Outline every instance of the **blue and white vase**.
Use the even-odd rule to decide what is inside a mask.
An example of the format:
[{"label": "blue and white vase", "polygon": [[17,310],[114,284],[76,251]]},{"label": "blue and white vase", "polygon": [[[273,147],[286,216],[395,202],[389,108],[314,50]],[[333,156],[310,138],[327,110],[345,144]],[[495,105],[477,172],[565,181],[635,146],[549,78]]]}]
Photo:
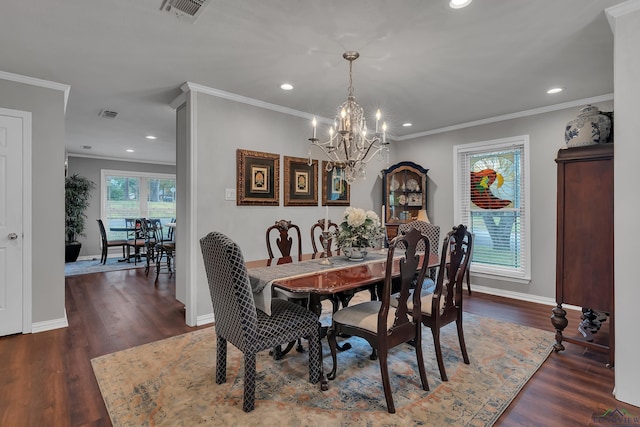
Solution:
[{"label": "blue and white vase", "polygon": [[612,123],[610,117],[604,114],[595,106],[588,105],[581,109],[576,119],[572,120],[567,123],[565,130],[565,140],[567,147],[574,147],[579,146],[600,144],[608,142],[611,131]]},{"label": "blue and white vase", "polygon": [[354,261],[359,261],[363,260],[366,256],[368,252],[367,253],[367,248],[361,247],[344,247],[346,248],[342,248],[342,250],[344,254],[349,260]]}]

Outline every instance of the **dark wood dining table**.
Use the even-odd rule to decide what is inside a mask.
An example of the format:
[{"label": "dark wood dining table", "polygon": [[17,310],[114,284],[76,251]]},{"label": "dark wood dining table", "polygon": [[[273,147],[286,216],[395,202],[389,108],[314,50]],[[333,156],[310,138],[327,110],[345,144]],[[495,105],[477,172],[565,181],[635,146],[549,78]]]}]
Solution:
[{"label": "dark wood dining table", "polygon": [[[386,251],[376,250],[379,254],[384,256],[371,261],[341,264],[332,268],[320,264],[318,260],[313,260],[313,255],[305,255],[301,258],[284,257],[286,258],[251,261],[246,263],[250,279],[252,278],[252,268],[255,277],[256,271],[266,271],[263,267],[291,265],[302,262],[314,263],[318,268],[312,268],[312,272],[286,277],[286,269],[281,268],[282,277],[271,280],[268,286],[261,291],[270,293],[273,286],[294,293],[309,293],[309,309],[320,317],[322,309],[322,300],[334,297],[340,293],[348,292],[361,289],[383,283],[386,273]],[[400,255],[394,259],[392,277],[400,277]],[[428,261],[428,267],[438,267],[440,258],[435,254],[429,254]],[[323,372],[321,362],[321,390],[327,390],[328,384]],[[321,340],[326,334],[326,327],[321,333]],[[328,259],[336,259],[341,256],[335,256]],[[258,294],[254,293],[254,297]]]}]

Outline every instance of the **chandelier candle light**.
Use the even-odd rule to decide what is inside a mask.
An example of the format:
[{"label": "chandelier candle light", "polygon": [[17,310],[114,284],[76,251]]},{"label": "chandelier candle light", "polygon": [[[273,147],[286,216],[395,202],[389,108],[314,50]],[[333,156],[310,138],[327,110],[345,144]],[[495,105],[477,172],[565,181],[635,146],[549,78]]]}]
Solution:
[{"label": "chandelier candle light", "polygon": [[309,151],[309,160],[311,164],[311,147],[315,146],[320,148],[328,159],[326,170],[331,171],[334,165],[344,167],[346,181],[350,184],[359,179],[364,179],[366,174],[365,167],[368,161],[377,155],[381,161],[389,151],[386,135],[387,126],[385,121],[380,127],[381,112],[378,108],[376,113],[375,132],[369,137],[363,108],[356,102],[352,82],[352,64],[359,56],[358,52],[351,51],[343,53],[343,58],[349,61],[349,83],[347,100],[338,107],[338,112],[333,125],[329,130],[329,139],[322,143],[316,136],[317,121],[315,116],[312,121],[312,136],[309,140],[311,144]]}]

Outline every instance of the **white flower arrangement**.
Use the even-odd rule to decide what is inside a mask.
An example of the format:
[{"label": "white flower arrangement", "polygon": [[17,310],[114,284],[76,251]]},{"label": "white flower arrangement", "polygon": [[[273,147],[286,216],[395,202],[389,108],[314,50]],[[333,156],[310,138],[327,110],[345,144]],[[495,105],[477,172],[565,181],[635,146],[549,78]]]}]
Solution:
[{"label": "white flower arrangement", "polygon": [[384,234],[384,229],[381,225],[380,220],[377,214],[371,210],[365,211],[364,209],[349,207],[344,211],[344,221],[340,224],[339,228],[334,234],[338,248],[347,248],[354,247],[358,248],[369,247],[374,247],[376,243]]}]

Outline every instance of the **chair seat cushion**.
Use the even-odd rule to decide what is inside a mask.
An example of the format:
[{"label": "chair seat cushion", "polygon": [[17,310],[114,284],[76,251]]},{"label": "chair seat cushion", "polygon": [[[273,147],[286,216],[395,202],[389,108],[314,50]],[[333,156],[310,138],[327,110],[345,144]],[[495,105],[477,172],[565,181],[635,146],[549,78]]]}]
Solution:
[{"label": "chair seat cushion", "polygon": [[[377,333],[378,320],[378,316],[382,303],[379,301],[370,301],[361,303],[338,310],[337,312],[333,314],[333,321],[345,325],[357,327],[369,331],[373,333]],[[395,308],[390,308],[387,319],[387,330],[392,328],[395,318]]]},{"label": "chair seat cushion", "polygon": [[256,310],[258,323],[256,336],[260,343],[260,349],[264,349],[295,340],[300,337],[300,332],[306,330],[310,332],[315,328],[320,326],[318,316],[300,305],[287,301],[279,299],[272,300],[271,317],[260,310]]},{"label": "chair seat cushion", "polygon": [[[423,283],[423,289],[421,292],[421,313],[424,315],[431,316],[432,308],[433,291],[435,283],[430,279],[426,279]],[[407,304],[407,309],[412,312],[413,308],[413,291],[411,289]],[[399,293],[394,293],[396,294],[391,295],[391,299],[390,304],[395,307],[397,306],[397,301],[399,297]],[[440,298],[440,308],[442,314],[445,304],[444,298]]]},{"label": "chair seat cushion", "polygon": [[144,239],[130,239],[126,241],[127,244],[131,246],[145,246],[146,244],[146,240]]}]

